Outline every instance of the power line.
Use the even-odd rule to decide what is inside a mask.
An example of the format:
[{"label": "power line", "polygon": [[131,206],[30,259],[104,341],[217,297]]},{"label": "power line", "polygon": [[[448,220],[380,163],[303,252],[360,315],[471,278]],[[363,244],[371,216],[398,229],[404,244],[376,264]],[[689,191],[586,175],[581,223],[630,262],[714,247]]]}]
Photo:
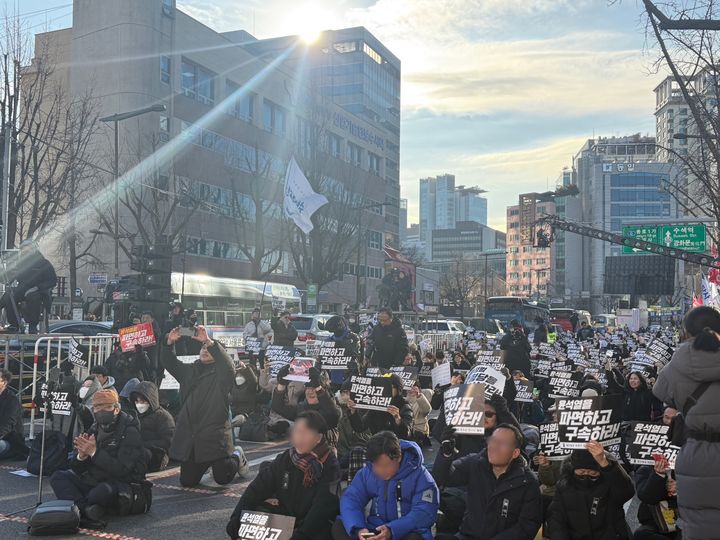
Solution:
[{"label": "power line", "polygon": [[64,9],[68,7],[72,7],[74,5],[71,3],[51,8],[42,9],[28,12],[15,15],[9,15],[4,18],[9,19],[19,19],[25,17],[33,16],[41,14],[46,14],[50,12],[59,10]]}]

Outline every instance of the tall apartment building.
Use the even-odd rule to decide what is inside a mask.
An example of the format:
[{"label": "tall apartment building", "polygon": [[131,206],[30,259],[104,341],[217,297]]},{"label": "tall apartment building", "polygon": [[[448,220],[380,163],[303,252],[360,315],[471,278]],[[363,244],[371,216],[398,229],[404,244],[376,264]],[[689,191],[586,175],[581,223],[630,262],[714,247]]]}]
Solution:
[{"label": "tall apartment building", "polygon": [[[520,232],[520,216],[519,205],[507,207],[506,218],[507,228],[506,243],[507,247],[506,272],[507,294],[535,299],[547,300],[555,295],[554,284],[555,260],[555,244],[548,248],[537,248],[522,242]],[[537,215],[555,215],[555,202],[539,202],[536,207]]]},{"label": "tall apartment building", "polygon": [[675,133],[686,134],[694,122],[682,94],[674,77],[666,77],[654,90],[656,100],[655,107],[656,129],[656,157],[658,161],[665,162],[676,161],[676,156],[671,152],[676,152],[681,155],[687,155],[688,139],[673,139]]},{"label": "tall apartment building", "polygon": [[[581,291],[580,274],[567,269],[578,262],[575,255],[582,252],[582,238],[578,235],[555,230],[555,281],[553,295],[550,299],[552,304],[561,305],[570,305],[573,295],[573,291]],[[580,198],[576,196],[555,197],[555,213],[559,218],[574,222],[580,222],[582,218],[582,206]],[[566,187],[572,184],[576,184],[575,173],[571,168],[564,168],[557,182],[557,187]]]},{"label": "tall apartment building", "polygon": [[438,176],[419,179],[420,226],[420,241],[424,243],[428,260],[432,259],[432,246],[433,230],[453,229],[458,221],[475,221],[484,225],[487,225],[487,200],[479,195],[485,192],[475,187],[455,186],[455,175],[446,174]]},{"label": "tall apartment building", "polygon": [[[239,244],[253,241],[239,237],[252,223],[237,227],[236,196],[246,210],[255,207],[250,197],[256,160],[269,166],[267,181],[269,222],[264,231],[269,242],[278,235],[284,176],[288,159],[308,146],[308,124],[316,121],[306,98],[321,93],[321,115],[329,120],[325,126],[326,184],[350,191],[360,204],[384,204],[362,211],[364,242],[360,265],[346,264],[337,280],[322,288],[318,309],[337,310],[355,301],[359,275],[361,299],[375,303],[384,263],[383,244],[399,246],[399,147],[400,61],[363,27],[324,32],[313,45],[299,45],[296,37],[259,41],[245,31],[218,33],[175,7],[175,0],[74,0],[72,27],[36,35],[37,51],[41,42],[55,53],[55,80],[64,82],[70,98],[90,90],[98,99],[100,117],[160,103],[166,105],[167,112],[148,114],[119,123],[120,173],[124,173],[150,155],[167,157],[153,162],[159,190],[168,193],[165,204],[182,190],[189,199],[203,202],[197,212],[190,214],[188,199],[183,199],[171,219],[171,227],[181,226],[190,247],[172,261],[173,271],[229,278],[256,278]],[[305,289],[308,284],[299,281],[287,243],[281,246],[282,260],[270,279]],[[95,144],[98,164],[112,163],[112,125],[102,128]],[[99,261],[113,261],[113,238],[100,236],[94,253]],[[79,282],[86,282],[88,272],[112,271],[112,263],[96,263],[79,272]],[[120,208],[123,227],[134,233],[130,213]],[[128,257],[121,252],[120,275],[130,273]],[[250,305],[237,308],[249,312]]]}]

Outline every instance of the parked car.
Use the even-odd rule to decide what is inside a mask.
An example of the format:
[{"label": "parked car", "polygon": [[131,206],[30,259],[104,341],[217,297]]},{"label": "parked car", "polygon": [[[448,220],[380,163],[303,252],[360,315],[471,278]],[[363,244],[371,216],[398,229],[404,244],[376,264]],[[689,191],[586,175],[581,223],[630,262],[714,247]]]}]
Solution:
[{"label": "parked car", "polygon": [[466,327],[461,321],[444,319],[446,320],[428,320],[417,323],[416,330],[419,334],[431,333],[458,334],[462,336],[466,332]]},{"label": "parked car", "polygon": [[335,314],[296,314],[291,316],[290,319],[297,331],[298,335],[294,344],[296,348],[304,348],[306,340],[326,340],[331,336],[331,332],[325,330],[324,324]]}]

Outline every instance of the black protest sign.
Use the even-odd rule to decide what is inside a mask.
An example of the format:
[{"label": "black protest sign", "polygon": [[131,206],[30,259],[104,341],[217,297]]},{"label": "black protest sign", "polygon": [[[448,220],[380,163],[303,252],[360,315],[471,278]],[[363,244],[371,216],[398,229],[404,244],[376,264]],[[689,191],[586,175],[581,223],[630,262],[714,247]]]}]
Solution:
[{"label": "black protest sign", "polygon": [[628,363],[638,365],[653,366],[654,362],[647,354],[645,349],[638,349],[633,356],[628,359]]},{"label": "black protest sign", "polygon": [[670,464],[670,468],[674,468],[676,458],[680,448],[671,444],[668,438],[669,426],[662,424],[657,424],[642,422],[633,422],[632,427],[631,436],[627,443],[626,450],[630,463],[634,465],[654,465],[653,455],[660,455],[664,456]]},{"label": "black protest sign", "polygon": [[380,376],[384,375],[384,371],[382,370],[378,367],[368,367],[366,370],[365,376],[368,377],[380,377]]},{"label": "black protest sign", "polygon": [[536,377],[541,378],[548,378],[552,369],[552,365],[553,361],[549,359],[543,359],[541,358],[536,361],[535,368],[537,371]]},{"label": "black protest sign", "polygon": [[89,347],[85,345],[82,345],[75,340],[75,338],[71,338],[68,354],[68,360],[74,365],[80,367],[87,367],[89,358]]},{"label": "black protest sign", "polygon": [[[63,391],[49,391],[47,381],[41,385],[41,397],[44,405],[49,401],[52,415],[70,416],[72,412],[72,400],[69,392]],[[43,405],[43,411],[46,409]]]},{"label": "black protest sign", "polygon": [[255,355],[259,355],[262,347],[262,339],[255,337],[248,337],[245,341],[245,351]]},{"label": "black protest sign", "polygon": [[296,348],[273,345],[267,347],[265,354],[265,364],[266,368],[269,367],[271,377],[276,377],[278,372],[284,365],[289,364],[296,354]]},{"label": "black protest sign", "polygon": [[585,444],[591,441],[598,441],[604,446],[620,443],[620,430],[622,406],[622,395],[617,394],[589,398],[567,399],[560,399],[557,403],[557,412],[559,416],[559,439],[563,446],[570,449],[585,448]]},{"label": "black protest sign", "polygon": [[476,354],[476,363],[482,365],[491,366],[497,369],[501,369],[502,365],[501,355],[501,351],[497,350],[488,350],[484,351],[478,351]]},{"label": "black protest sign", "polygon": [[444,394],[444,412],[447,425],[455,428],[456,433],[466,435],[484,435],[484,419],[485,389],[483,384],[462,384],[446,390]]},{"label": "black protest sign", "polygon": [[294,533],[295,518],[290,516],[271,514],[255,511],[246,510],[241,513],[239,529],[237,534],[238,540],[290,540]]},{"label": "black protest sign", "polygon": [[355,404],[357,409],[362,409],[386,411],[391,402],[392,396],[392,380],[388,377],[368,377],[352,376],[351,381],[350,398]]},{"label": "black protest sign", "polygon": [[668,364],[670,361],[674,352],[674,348],[660,339],[653,339],[647,347],[645,353],[648,358],[656,365],[664,366]]},{"label": "black protest sign", "polygon": [[402,379],[403,383],[403,388],[407,390],[413,387],[416,383],[418,379],[418,370],[416,367],[408,366],[394,366],[390,368],[390,373],[397,374]]},{"label": "black protest sign", "polygon": [[470,370],[471,371],[467,374],[465,382],[468,384],[475,384],[480,383],[484,384],[487,399],[489,399],[495,394],[502,395],[505,386],[506,376],[493,367],[485,365],[477,365]]},{"label": "black protest sign", "polygon": [[322,365],[322,369],[329,370],[347,370],[349,362],[353,360],[352,355],[348,353],[345,347],[335,347],[331,345],[324,344],[320,346],[317,356]]},{"label": "black protest sign", "polygon": [[513,382],[515,383],[516,391],[515,401],[520,402],[533,402],[533,393],[534,385],[532,381],[526,380],[517,380],[517,379]]},{"label": "black protest sign", "polygon": [[543,356],[547,358],[556,358],[556,350],[554,346],[548,343],[540,343],[539,348],[539,355]]},{"label": "black protest sign", "polygon": [[580,393],[580,387],[583,375],[578,372],[559,371],[554,370],[550,373],[549,384],[549,390],[548,395],[552,398],[571,398],[578,397]]},{"label": "black protest sign", "polygon": [[559,427],[557,423],[548,423],[539,425],[540,439],[539,451],[543,453],[549,460],[562,460],[566,457],[571,454],[572,450],[563,448],[559,441]]}]

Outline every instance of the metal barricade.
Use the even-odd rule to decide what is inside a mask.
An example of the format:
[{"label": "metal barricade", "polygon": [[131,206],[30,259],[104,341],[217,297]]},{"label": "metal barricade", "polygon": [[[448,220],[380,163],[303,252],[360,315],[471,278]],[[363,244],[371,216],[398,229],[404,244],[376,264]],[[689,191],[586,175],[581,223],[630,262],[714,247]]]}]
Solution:
[{"label": "metal barricade", "polygon": [[428,350],[435,351],[439,350],[448,351],[455,350],[458,345],[462,343],[462,335],[454,333],[427,333],[416,335],[415,340],[424,352]]},{"label": "metal barricade", "polygon": [[[67,334],[54,334],[50,335],[43,335],[36,338],[34,349],[32,372],[31,397],[32,395],[29,439],[34,439],[37,387],[38,377],[46,377],[51,366],[59,368],[61,363],[67,358],[70,345],[73,340],[82,345],[87,345],[89,352],[87,366],[74,366],[79,380],[83,380],[88,375],[93,366],[103,364],[112,351],[113,342],[118,340],[118,334],[103,334],[95,336],[86,336]],[[44,366],[39,366],[42,360]]]}]

